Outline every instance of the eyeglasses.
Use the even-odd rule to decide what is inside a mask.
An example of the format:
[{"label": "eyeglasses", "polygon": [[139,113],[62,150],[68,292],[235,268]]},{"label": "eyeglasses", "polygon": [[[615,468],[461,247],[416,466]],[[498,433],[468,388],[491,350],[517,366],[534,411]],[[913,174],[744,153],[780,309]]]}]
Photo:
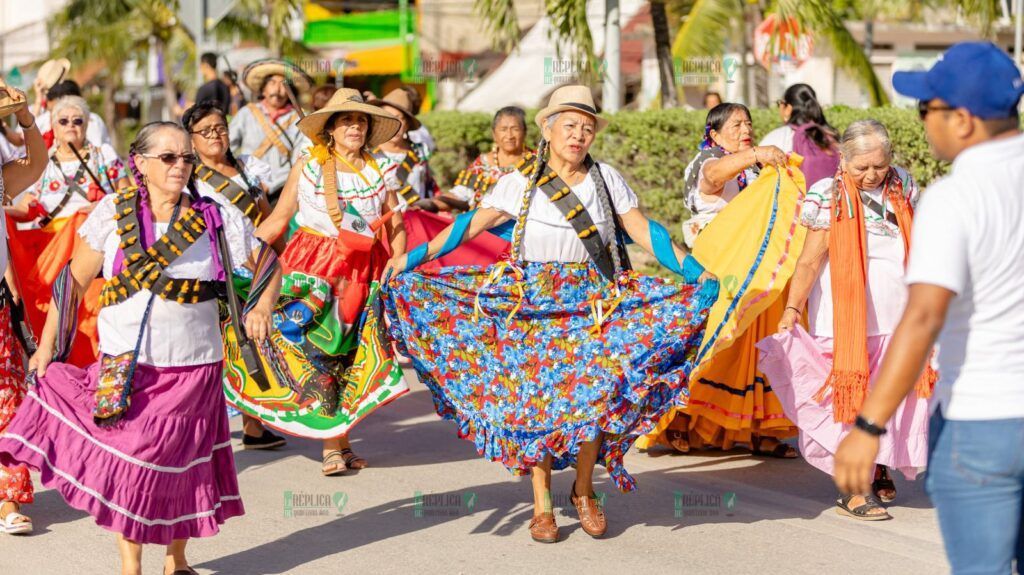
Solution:
[{"label": "eyeglasses", "polygon": [[924,120],[930,112],[937,111],[951,111],[956,109],[955,107],[947,106],[930,106],[927,101],[918,101],[918,111],[920,120]]},{"label": "eyeglasses", "polygon": [[66,126],[70,124],[77,126],[82,126],[85,122],[84,118],[80,117],[70,119],[68,118],[61,118],[57,120],[57,123],[62,126]]},{"label": "eyeglasses", "polygon": [[176,154],[167,152],[169,153],[155,154],[139,154],[142,156],[148,158],[155,158],[160,160],[164,164],[168,166],[172,166],[176,165],[179,159],[184,163],[188,165],[194,165],[198,163],[198,157],[194,154]]},{"label": "eyeglasses", "polygon": [[229,134],[229,130],[227,126],[223,124],[206,128],[202,130],[189,132],[194,135],[199,135],[205,139],[213,139],[216,137],[222,137]]}]

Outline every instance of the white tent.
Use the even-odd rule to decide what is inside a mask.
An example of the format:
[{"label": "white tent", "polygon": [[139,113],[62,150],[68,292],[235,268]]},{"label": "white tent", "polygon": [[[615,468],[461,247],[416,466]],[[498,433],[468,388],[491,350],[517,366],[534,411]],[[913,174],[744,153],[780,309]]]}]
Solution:
[{"label": "white tent", "polygon": [[[540,107],[555,88],[568,82],[566,70],[571,69],[574,64],[568,60],[569,50],[563,47],[560,57],[554,41],[549,37],[550,23],[547,17],[542,17],[522,39],[517,50],[508,55],[504,62],[459,101],[443,107],[464,111],[479,111],[492,112],[504,106],[515,105],[529,108]],[[587,8],[587,19],[594,39],[595,53],[602,54],[604,46],[604,28],[605,0],[589,0]],[[620,20],[623,27],[643,8],[645,2],[640,0],[620,0]]]}]

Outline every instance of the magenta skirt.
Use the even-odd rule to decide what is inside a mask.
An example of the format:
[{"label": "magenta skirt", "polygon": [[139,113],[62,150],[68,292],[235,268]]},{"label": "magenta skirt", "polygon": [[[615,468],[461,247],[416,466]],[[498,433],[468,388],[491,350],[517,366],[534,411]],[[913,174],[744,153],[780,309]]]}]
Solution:
[{"label": "magenta skirt", "polygon": [[[793,331],[769,336],[756,345],[760,351],[758,367],[765,374],[781,403],[786,416],[799,428],[799,440],[801,455],[811,464],[832,476],[834,468],[834,455],[840,443],[853,426],[834,421],[830,394],[820,403],[813,398],[824,384],[832,365],[832,338],[813,337],[798,325]],[[927,399],[919,398],[914,392],[900,404],[888,427],[887,433],[881,437],[876,463],[899,471],[908,479],[913,479],[927,462],[929,408]],[[868,337],[869,367],[873,386],[891,337],[887,336]]]},{"label": "magenta skirt", "polygon": [[70,506],[91,514],[97,524],[140,544],[169,544],[173,540],[216,535],[225,519],[244,514],[232,452],[225,400],[222,389],[222,363],[166,368],[138,364],[130,407],[124,418],[111,428],[94,425],[92,413],[99,363],[84,369],[66,364],[53,364],[29,391],[11,423],[0,437],[0,465],[26,464],[41,474],[42,484],[59,492]]}]

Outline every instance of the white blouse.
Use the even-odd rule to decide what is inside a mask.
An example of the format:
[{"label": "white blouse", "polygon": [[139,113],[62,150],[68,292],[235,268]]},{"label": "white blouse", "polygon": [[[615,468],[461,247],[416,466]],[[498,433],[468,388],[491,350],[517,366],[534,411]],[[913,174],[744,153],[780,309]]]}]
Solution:
[{"label": "white blouse", "polygon": [[[46,165],[43,174],[37,183],[14,199],[14,205],[27,193],[36,194],[40,203],[48,212],[52,212],[64,198],[66,187],[64,183],[66,179],[74,177],[80,168],[79,160],[57,162],[56,165],[51,159]],[[99,147],[98,161],[91,159],[88,162],[90,168],[104,186],[106,193],[111,193],[118,180],[127,176],[127,172],[114,149],[108,143]],[[73,193],[59,215],[59,218],[66,218],[91,205],[90,201],[80,194]],[[38,229],[38,222],[26,222],[17,224],[19,229]],[[85,181],[79,181],[82,190],[88,190],[92,180],[88,175],[84,175]]]},{"label": "white blouse", "polygon": [[[367,223],[372,223],[380,219],[385,210],[388,191],[398,191],[400,185],[394,173],[397,166],[384,153],[374,152],[371,157],[376,161],[377,169],[368,161],[361,171],[362,177],[355,173],[337,171],[338,198],[342,202],[352,204]],[[316,159],[307,158],[297,184],[298,211],[294,220],[301,227],[305,227],[324,235],[334,237],[338,235],[338,230],[327,211],[322,179],[322,167]],[[399,202],[400,206],[404,207],[403,202]]]},{"label": "white blouse", "polygon": [[[532,197],[523,240],[523,256],[526,261],[547,262],[581,263],[590,260],[589,255],[573,228],[556,206],[542,192],[535,190]],[[498,210],[513,218],[517,218],[521,209],[524,193],[529,182],[520,172],[514,171],[499,179],[493,190],[481,200],[481,206]],[[583,182],[571,187],[589,213],[606,244],[613,240],[614,228],[612,222],[607,219],[597,198],[596,187],[589,172]],[[611,198],[616,213],[622,215],[639,206],[638,198],[617,170],[603,163],[599,163],[600,170]]]},{"label": "white blouse", "polygon": [[[194,304],[183,304],[155,297],[140,350],[139,363],[161,367],[201,365],[223,361],[223,347],[216,299]],[[139,335],[141,321],[150,296],[150,290],[142,289],[124,302],[101,308],[98,319],[99,346],[101,352],[108,355],[117,355],[134,350]],[[79,235],[95,250],[104,254],[103,278],[111,278],[120,240],[116,232],[114,196],[108,196],[99,202],[78,231]],[[209,231],[202,236],[165,270],[171,277],[215,280],[217,271],[212,258]],[[240,267],[259,246],[252,224],[236,210],[220,210],[233,262]],[[155,235],[158,239],[167,231],[169,223],[156,223]]]},{"label": "white blouse", "polygon": [[[710,200],[705,198],[705,194],[700,193],[700,184],[704,179],[704,172],[709,162],[716,161],[715,159],[707,159],[700,167],[696,185],[691,189],[687,191],[687,205],[696,207],[694,214],[716,214],[725,208],[731,200],[735,198],[742,190],[740,190],[738,177],[731,179],[724,184],[722,193],[717,196],[712,196]],[[758,174],[751,168],[747,168],[744,172],[748,186],[756,180]],[[696,156],[689,164],[684,173],[684,181],[688,181],[697,159]]]}]

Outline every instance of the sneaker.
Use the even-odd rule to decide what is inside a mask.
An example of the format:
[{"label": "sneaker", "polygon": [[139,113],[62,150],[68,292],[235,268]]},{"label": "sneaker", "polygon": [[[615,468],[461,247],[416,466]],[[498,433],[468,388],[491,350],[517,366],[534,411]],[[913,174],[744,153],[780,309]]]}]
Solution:
[{"label": "sneaker", "polygon": [[265,429],[262,435],[258,437],[243,434],[243,448],[246,450],[266,450],[275,449],[284,446],[286,442],[285,438],[277,435]]}]

